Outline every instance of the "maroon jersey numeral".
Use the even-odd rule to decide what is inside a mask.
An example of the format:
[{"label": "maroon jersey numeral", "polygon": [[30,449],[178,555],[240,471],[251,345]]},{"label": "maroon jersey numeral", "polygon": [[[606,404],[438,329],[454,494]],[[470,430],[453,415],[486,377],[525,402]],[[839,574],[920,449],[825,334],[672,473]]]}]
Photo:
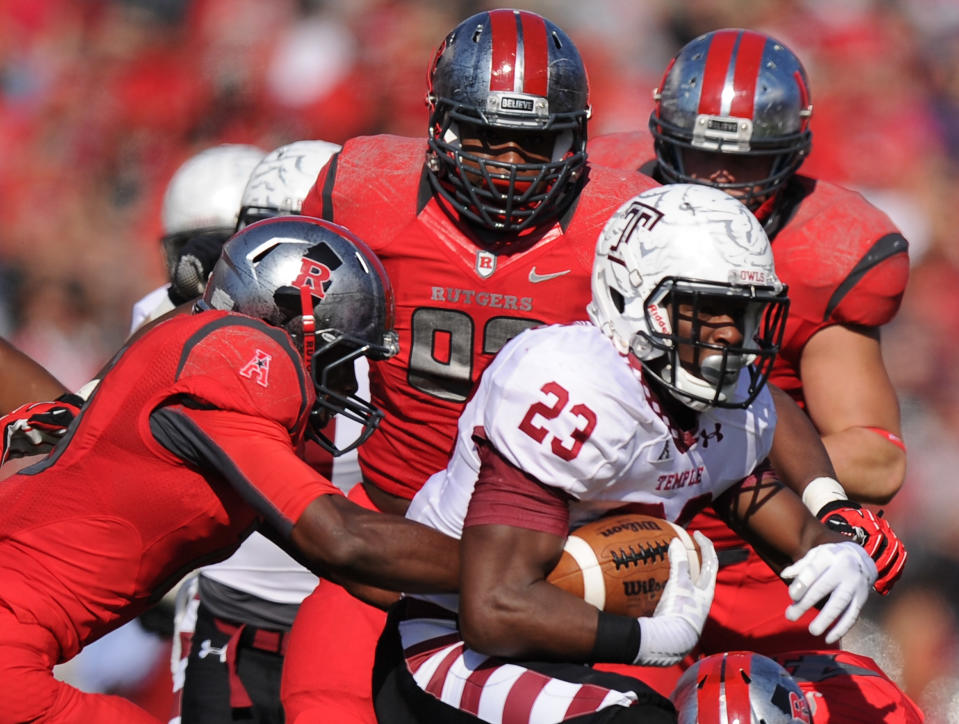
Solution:
[{"label": "maroon jersey numeral", "polygon": [[[554,400],[550,404],[538,402],[531,406],[517,428],[538,443],[542,443],[548,434],[547,429],[536,424],[533,419],[538,416],[547,420],[555,419],[562,413],[569,403],[569,392],[556,382],[547,382],[540,390]],[[583,422],[573,430],[567,442],[553,436],[550,441],[550,448],[555,455],[567,461],[574,459],[579,453],[583,445],[592,433],[597,423],[596,414],[586,404],[576,403],[570,409],[570,413]]]},{"label": "maroon jersey numeral", "polygon": [[[416,309],[412,314],[410,352],[407,379],[410,386],[425,394],[445,400],[462,403],[467,400],[474,384],[474,374],[478,374],[485,365],[477,361],[476,356],[480,351],[474,349],[475,319],[462,311],[424,307]],[[513,337],[528,328],[540,325],[540,321],[525,318],[500,316],[489,319],[483,327],[481,354],[492,356]]]}]

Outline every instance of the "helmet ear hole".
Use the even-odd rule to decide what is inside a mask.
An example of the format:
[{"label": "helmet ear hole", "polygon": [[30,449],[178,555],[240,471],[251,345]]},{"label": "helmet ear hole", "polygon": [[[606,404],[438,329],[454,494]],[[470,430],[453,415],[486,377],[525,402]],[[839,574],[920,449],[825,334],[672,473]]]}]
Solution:
[{"label": "helmet ear hole", "polygon": [[625,310],[625,300],[622,294],[614,288],[610,287],[609,290],[610,297],[616,310],[622,314]]}]

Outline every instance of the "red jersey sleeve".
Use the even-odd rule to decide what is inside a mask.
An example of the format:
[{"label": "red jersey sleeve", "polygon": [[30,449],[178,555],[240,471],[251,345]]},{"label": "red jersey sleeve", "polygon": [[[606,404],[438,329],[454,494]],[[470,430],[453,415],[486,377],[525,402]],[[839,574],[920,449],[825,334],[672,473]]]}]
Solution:
[{"label": "red jersey sleeve", "polygon": [[499,524],[549,533],[562,537],[567,535],[569,527],[569,498],[564,491],[545,485],[505,460],[488,442],[477,440],[481,467],[464,522],[464,527],[488,524]]}]

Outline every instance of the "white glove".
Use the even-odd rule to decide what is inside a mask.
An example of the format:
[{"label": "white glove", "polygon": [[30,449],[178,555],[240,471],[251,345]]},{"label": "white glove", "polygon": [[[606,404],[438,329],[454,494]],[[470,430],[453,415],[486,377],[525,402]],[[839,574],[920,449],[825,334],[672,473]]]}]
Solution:
[{"label": "white glove", "polygon": [[697,643],[712,603],[718,569],[718,559],[711,541],[698,530],[693,535],[700,548],[702,563],[697,581],[693,581],[690,575],[688,554],[685,546],[678,538],[671,540],[669,548],[670,574],[662,595],[652,616],[638,618],[641,630],[641,642],[634,664],[660,666],[670,666],[679,662]]},{"label": "white glove", "polygon": [[862,547],[853,541],[817,545],[800,559],[780,572],[783,579],[794,579],[789,587],[789,594],[794,603],[786,609],[786,619],[796,621],[820,600],[829,597],[820,612],[809,625],[809,632],[817,637],[831,627],[825,638],[826,643],[833,643],[842,637],[855,623],[868,595],[870,589],[877,578],[877,570],[874,562]]}]

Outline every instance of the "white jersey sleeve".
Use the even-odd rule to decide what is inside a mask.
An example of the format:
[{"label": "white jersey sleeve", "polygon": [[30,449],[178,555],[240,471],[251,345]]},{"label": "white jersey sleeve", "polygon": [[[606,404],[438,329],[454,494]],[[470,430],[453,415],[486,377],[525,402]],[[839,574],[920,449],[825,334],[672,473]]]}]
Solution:
[{"label": "white jersey sleeve", "polygon": [[474,424],[506,460],[548,486],[558,487],[578,500],[590,489],[603,488],[616,479],[649,441],[651,413],[644,396],[638,370],[630,366],[592,324],[552,326],[520,336],[496,361],[477,398]]}]

